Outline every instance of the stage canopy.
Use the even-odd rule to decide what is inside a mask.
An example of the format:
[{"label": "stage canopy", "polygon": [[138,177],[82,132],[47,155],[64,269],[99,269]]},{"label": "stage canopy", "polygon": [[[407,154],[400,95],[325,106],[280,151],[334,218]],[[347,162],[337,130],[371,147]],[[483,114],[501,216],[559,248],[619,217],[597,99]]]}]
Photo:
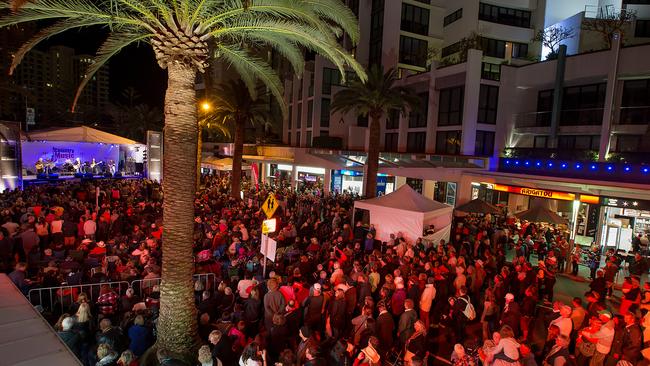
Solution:
[{"label": "stage canopy", "polygon": [[435,226],[436,233],[426,239],[436,242],[442,239],[448,240],[451,226],[453,207],[439,202],[428,199],[416,192],[409,185],[403,185],[396,191],[385,196],[354,202],[355,213],[359,210],[367,210],[369,223],[374,225],[377,231],[377,240],[388,241],[391,233],[401,232],[406,239],[412,241],[423,236],[423,230],[431,225]]},{"label": "stage canopy", "polygon": [[[232,158],[207,157],[202,159],[201,163],[201,167],[223,171],[232,171],[232,166],[233,162]],[[242,161],[242,170],[250,169],[250,165]]]},{"label": "stage canopy", "polygon": [[65,127],[41,130],[30,132],[26,134],[26,139],[33,141],[57,141],[76,142],[99,143],[121,145],[131,145],[138,144],[136,141],[85,126],[79,126],[77,127]]}]

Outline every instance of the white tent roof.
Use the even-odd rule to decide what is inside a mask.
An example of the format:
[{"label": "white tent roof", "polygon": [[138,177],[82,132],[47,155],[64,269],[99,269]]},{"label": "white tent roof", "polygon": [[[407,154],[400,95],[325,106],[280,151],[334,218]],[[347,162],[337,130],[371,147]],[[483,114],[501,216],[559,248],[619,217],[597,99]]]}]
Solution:
[{"label": "white tent roof", "polygon": [[[221,158],[215,157],[209,156],[211,157],[206,157],[202,158],[201,165],[202,167],[220,170],[227,171],[232,170],[233,158]],[[245,170],[250,169],[250,165],[242,161],[242,169]]]},{"label": "white tent roof", "polygon": [[80,126],[76,127],[66,127],[43,130],[39,130],[27,133],[27,140],[60,141],[78,142],[99,143],[125,145],[137,144],[137,142],[126,138],[85,126]]},{"label": "white tent roof", "polygon": [[18,290],[5,274],[0,274],[0,330],[0,353],[2,357],[0,365],[39,366],[43,365],[54,366],[65,366],[82,365],[45,320]]},{"label": "white tent roof", "polygon": [[384,196],[360,201],[360,203],[368,205],[378,206],[415,212],[425,213],[438,210],[445,208],[449,208],[450,206],[427,198],[416,192],[409,186],[405,184],[396,191]]}]

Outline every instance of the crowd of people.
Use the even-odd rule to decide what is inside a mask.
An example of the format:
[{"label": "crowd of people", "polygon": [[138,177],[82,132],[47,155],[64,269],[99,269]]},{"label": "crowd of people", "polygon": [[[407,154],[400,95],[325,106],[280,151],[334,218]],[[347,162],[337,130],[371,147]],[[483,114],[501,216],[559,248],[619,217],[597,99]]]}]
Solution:
[{"label": "crowd of people", "polygon": [[[628,268],[630,275],[623,283],[620,304],[610,301],[623,260],[612,252],[602,253],[595,247],[588,266],[594,267],[589,292],[566,303],[556,301],[556,278],[568,265],[577,268],[585,259],[578,249],[571,251],[566,233],[557,227],[523,223],[499,217],[469,216],[455,220],[450,240],[432,243],[420,238],[404,238],[400,232],[378,241],[373,226],[353,221],[354,194],[323,195],[319,190],[249,185],[243,200],[230,197],[228,176],[203,176],[201,190],[196,194],[194,248],[197,273],[214,274],[216,281],[196,280],[195,291],[201,346],[197,355],[200,365],[419,365],[441,361],[460,366],[474,365],[519,366],[541,365],[622,366],[649,364],[650,352],[650,285],[640,279],[649,271],[646,259],[638,254]],[[33,288],[62,286],[54,297],[42,292],[29,294],[84,366],[136,365],[155,340],[160,295],[157,279],[161,276],[162,207],[163,193],[159,184],[145,180],[104,180],[91,182],[33,186],[21,191],[6,192],[0,196],[0,267],[26,295]],[[267,273],[263,276],[264,257],[260,254],[260,228],[264,215],[259,206],[272,191],[280,204],[276,214],[278,231],[272,235],[278,244],[276,260],[267,262]],[[138,287],[114,286],[118,281],[142,281]],[[73,286],[94,283],[98,291],[81,291]],[[171,364],[169,355],[158,353],[161,364]],[[601,253],[606,264],[600,268]]]}]

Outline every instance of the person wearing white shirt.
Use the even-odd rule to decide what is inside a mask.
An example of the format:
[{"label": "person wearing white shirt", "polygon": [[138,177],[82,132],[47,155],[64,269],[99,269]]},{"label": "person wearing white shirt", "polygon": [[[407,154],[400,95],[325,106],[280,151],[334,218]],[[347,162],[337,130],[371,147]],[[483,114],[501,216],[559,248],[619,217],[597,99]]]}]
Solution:
[{"label": "person wearing white shirt", "polygon": [[[597,331],[592,332],[589,330],[583,330],[581,333],[582,337],[588,341],[596,344],[595,352],[590,361],[588,366],[603,366],[606,356],[610,353],[612,344],[614,339],[615,331],[613,327],[606,323],[601,326]],[[603,323],[601,319],[597,319],[594,323]],[[603,314],[598,317],[603,318]]]},{"label": "person wearing white shirt", "polygon": [[435,299],[436,294],[436,290],[434,286],[434,277],[429,277],[426,284],[425,288],[422,293],[419,304],[420,308],[420,319],[425,323],[425,329],[429,329],[430,319],[430,315],[429,315],[433,300]]},{"label": "person wearing white shirt", "polygon": [[572,311],[571,307],[565,305],[560,308],[560,316],[551,322],[550,325],[555,325],[560,329],[560,334],[565,336],[570,337],[571,333],[573,329],[573,322],[571,318]]},{"label": "person wearing white shirt", "polygon": [[245,274],[244,279],[240,280],[238,283],[237,288],[240,298],[244,299],[248,299],[250,295],[250,291],[248,291],[249,288],[254,285],[254,281],[251,279],[249,274]]}]

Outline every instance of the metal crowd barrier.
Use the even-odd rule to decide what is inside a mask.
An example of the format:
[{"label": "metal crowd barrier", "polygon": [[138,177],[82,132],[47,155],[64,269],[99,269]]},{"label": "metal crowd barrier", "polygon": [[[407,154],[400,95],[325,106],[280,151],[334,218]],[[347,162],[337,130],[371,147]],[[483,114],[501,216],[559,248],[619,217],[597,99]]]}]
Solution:
[{"label": "metal crowd barrier", "polygon": [[[77,298],[80,293],[84,293],[88,296],[90,301],[94,303],[99,297],[101,286],[108,285],[122,295],[129,286],[128,281],[119,281],[117,282],[109,282],[88,284],[39,288],[31,289],[28,293],[27,298],[33,306],[39,305],[50,311],[55,311],[55,306],[60,306],[61,312],[65,312],[66,308],[76,302]],[[46,306],[49,302],[49,307]]]},{"label": "metal crowd barrier", "polygon": [[[152,278],[148,279],[140,279],[132,281],[130,286],[140,295],[149,293],[154,285],[160,285],[161,281],[161,278]],[[194,282],[200,281],[204,284],[204,288],[207,289],[213,290],[217,288],[217,276],[213,273],[205,273],[201,274],[194,274],[193,276]]]},{"label": "metal crowd barrier", "polygon": [[[138,295],[149,294],[154,285],[160,285],[161,278],[152,278],[150,279],[139,279],[131,282],[123,281],[64,286],[31,289],[28,293],[27,298],[33,306],[41,306],[50,311],[54,311],[56,306],[60,306],[61,312],[65,312],[66,309],[76,301],[79,294],[84,293],[89,297],[89,301],[93,303],[97,301],[102,286],[108,285],[114,289],[120,296],[124,294],[127,288],[132,287]],[[217,288],[217,276],[213,273],[193,274],[194,281],[201,281],[205,289],[214,290]]]}]

